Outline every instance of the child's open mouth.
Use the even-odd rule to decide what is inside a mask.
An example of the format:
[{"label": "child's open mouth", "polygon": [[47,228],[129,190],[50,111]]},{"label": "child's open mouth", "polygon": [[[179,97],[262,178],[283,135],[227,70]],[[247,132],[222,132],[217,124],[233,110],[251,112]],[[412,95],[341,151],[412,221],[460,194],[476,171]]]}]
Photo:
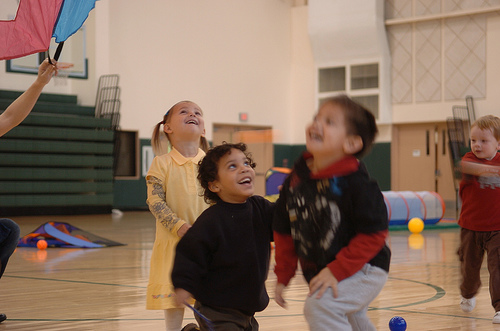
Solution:
[{"label": "child's open mouth", "polygon": [[238,184],[247,185],[251,185],[252,183],[252,181],[250,177],[247,177],[243,179],[238,182]]},{"label": "child's open mouth", "polygon": [[322,141],[322,136],[321,136],[318,134],[314,133],[310,133],[309,137],[313,140],[320,141]]}]

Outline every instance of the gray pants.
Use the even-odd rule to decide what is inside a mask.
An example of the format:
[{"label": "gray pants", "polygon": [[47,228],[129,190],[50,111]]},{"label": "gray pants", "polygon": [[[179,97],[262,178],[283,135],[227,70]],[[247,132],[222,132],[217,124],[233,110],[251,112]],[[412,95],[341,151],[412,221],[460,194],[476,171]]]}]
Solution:
[{"label": "gray pants", "polygon": [[354,330],[365,331],[376,330],[367,315],[368,306],[378,295],[387,281],[388,276],[387,272],[380,268],[365,264],[362,269],[350,277],[345,279],[338,283],[338,297],[334,299],[331,287],[326,291],[320,299],[316,299],[316,294],[307,297],[304,308],[305,317],[311,330],[318,331],[329,331],[336,330],[343,331]]}]

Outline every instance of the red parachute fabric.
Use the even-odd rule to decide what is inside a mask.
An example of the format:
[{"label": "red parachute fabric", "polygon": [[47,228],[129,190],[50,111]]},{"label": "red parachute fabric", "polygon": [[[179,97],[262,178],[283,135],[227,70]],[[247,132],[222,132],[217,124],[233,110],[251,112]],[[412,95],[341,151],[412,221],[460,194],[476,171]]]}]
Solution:
[{"label": "red parachute fabric", "polygon": [[63,0],[21,0],[19,4],[17,14],[15,20],[5,21],[0,21],[0,60],[6,60],[20,57],[35,53],[47,51],[50,45],[50,42]]}]

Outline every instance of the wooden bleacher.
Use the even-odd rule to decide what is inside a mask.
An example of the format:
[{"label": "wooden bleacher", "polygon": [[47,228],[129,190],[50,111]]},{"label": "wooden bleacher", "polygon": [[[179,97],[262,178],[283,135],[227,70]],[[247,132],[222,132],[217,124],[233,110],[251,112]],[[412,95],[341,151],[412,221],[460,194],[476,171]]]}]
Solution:
[{"label": "wooden bleacher", "polygon": [[[0,138],[0,217],[19,215],[93,214],[110,212],[113,204],[113,141],[114,133],[111,127],[111,119],[96,118],[94,107],[78,106],[76,96],[72,95],[42,94],[30,115],[18,126]],[[0,113],[23,92],[0,90]]]}]

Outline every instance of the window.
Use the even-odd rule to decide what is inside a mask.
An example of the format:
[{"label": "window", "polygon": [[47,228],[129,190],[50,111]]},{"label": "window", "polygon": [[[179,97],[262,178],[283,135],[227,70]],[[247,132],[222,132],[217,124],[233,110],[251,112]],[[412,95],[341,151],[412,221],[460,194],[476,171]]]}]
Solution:
[{"label": "window", "polygon": [[378,94],[376,95],[356,96],[352,96],[352,99],[356,102],[360,104],[371,111],[375,118],[378,118],[379,108],[379,98]]},{"label": "window", "polygon": [[378,80],[378,64],[370,64],[366,65],[361,65],[351,66],[351,89],[355,90],[371,88],[378,88],[379,85]]},{"label": "window", "polygon": [[320,104],[325,100],[340,93],[347,93],[352,99],[370,110],[378,120],[379,114],[379,63],[368,63],[366,64],[354,64],[350,65],[321,68],[318,69],[318,99]]},{"label": "window", "polygon": [[345,67],[339,67],[335,68],[327,68],[319,70],[319,92],[344,91],[345,91],[346,87],[346,83],[345,78],[346,74],[345,71]]}]

